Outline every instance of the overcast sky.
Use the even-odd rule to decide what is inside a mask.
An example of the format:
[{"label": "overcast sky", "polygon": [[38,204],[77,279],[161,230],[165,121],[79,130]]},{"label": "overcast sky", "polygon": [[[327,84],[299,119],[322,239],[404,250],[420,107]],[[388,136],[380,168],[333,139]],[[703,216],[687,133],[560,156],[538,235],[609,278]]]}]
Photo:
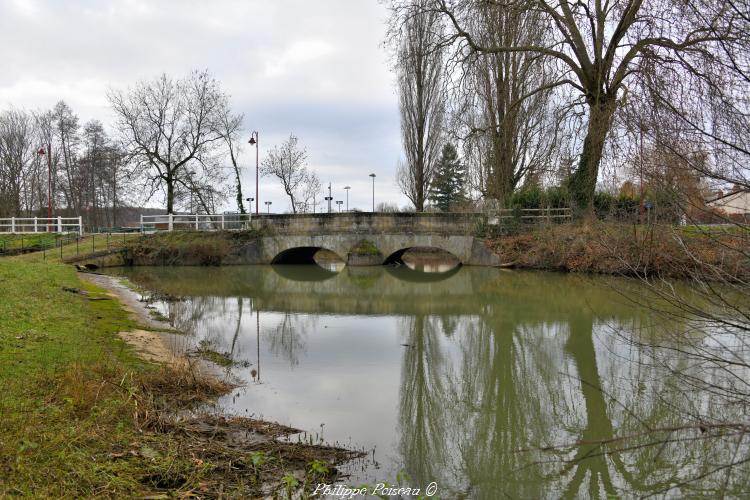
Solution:
[{"label": "overcast sky", "polygon": [[[233,109],[245,113],[245,129],[260,131],[262,161],[264,149],[294,132],[309,151],[309,164],[325,185],[332,181],[334,198],[345,200],[344,185],[351,185],[350,207],[371,207],[371,172],[376,173],[376,203],[384,201],[408,204],[395,185],[395,165],[401,153],[397,101],[386,51],[382,48],[387,12],[377,0],[149,0],[0,0],[0,108],[48,109],[63,98],[84,122],[96,117],[108,125],[113,118],[104,94],[108,88],[126,88],[139,80],[150,79],[163,72],[181,77],[193,69],[208,68],[231,96]],[[272,210],[285,211],[289,206],[277,181],[261,178],[261,201],[272,200]],[[254,191],[254,152],[246,147],[241,160],[247,168],[243,185],[247,192]]]}]

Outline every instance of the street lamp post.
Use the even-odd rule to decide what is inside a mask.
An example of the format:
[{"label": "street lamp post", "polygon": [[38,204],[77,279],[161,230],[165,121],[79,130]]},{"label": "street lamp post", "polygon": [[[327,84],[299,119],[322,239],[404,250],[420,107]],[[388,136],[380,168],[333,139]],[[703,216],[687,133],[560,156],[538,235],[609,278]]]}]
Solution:
[{"label": "street lamp post", "polygon": [[256,215],[260,214],[259,213],[259,135],[257,131],[253,131],[250,139],[248,143],[256,147],[256,195],[255,199],[256,203]]},{"label": "street lamp post", "polygon": [[268,201],[264,202],[267,207],[267,213],[270,214],[270,206],[272,203],[271,201]]},{"label": "street lamp post", "polygon": [[343,201],[341,200],[337,200],[336,203],[338,206],[338,211],[340,214],[341,210],[341,206],[343,203]]},{"label": "street lamp post", "polygon": [[[51,146],[52,145],[48,144],[46,153],[47,157],[48,169],[48,233],[51,229],[51,225],[50,227],[52,217],[51,198]],[[37,152],[39,156],[45,156],[45,151],[42,146]]]},{"label": "street lamp post", "polygon": [[344,188],[346,191],[346,212],[349,212],[349,201],[348,203],[349,195],[349,190],[352,188],[349,186],[345,186]]},{"label": "street lamp post", "polygon": [[373,214],[375,211],[375,185],[374,185],[376,174],[372,173],[368,175],[372,178],[372,208]]},{"label": "street lamp post", "polygon": [[[256,199],[252,197],[249,197],[245,199],[248,203],[250,208],[249,215],[249,219],[251,222],[252,218],[252,214],[251,203]],[[241,214],[240,217],[241,219]]]}]

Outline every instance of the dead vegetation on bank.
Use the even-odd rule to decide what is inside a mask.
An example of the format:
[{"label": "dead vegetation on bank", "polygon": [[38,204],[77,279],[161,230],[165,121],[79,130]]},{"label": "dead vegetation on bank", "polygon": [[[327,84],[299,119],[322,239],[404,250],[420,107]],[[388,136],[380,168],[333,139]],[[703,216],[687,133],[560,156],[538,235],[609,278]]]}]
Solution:
[{"label": "dead vegetation on bank", "polygon": [[[80,436],[78,441],[97,441],[100,456],[92,456],[95,462],[125,462],[116,469],[131,471],[141,484],[133,490],[150,497],[213,498],[287,498],[294,492],[308,491],[317,482],[334,480],[337,475],[336,465],[358,457],[360,453],[332,447],[279,439],[302,431],[275,423],[240,417],[227,417],[206,409],[218,397],[230,391],[235,387],[197,370],[188,360],[145,371],[124,370],[106,362],[92,366],[73,365],[56,380],[48,402],[62,404],[72,409],[71,418],[83,417],[98,411],[98,401],[122,401],[117,411],[128,411],[132,420],[136,437],[123,442],[113,439],[107,430],[110,423],[106,413],[101,415],[96,425]],[[123,491],[120,485],[99,484],[95,490],[85,489],[88,494],[108,496]],[[115,418],[115,411],[108,416]]]},{"label": "dead vegetation on bank", "polygon": [[489,240],[487,245],[499,256],[506,267],[636,276],[658,276],[674,278],[688,278],[700,274],[705,277],[708,269],[711,273],[719,272],[723,278],[746,279],[750,276],[750,260],[746,251],[750,246],[750,233],[733,227],[713,229],[692,226],[643,226],[595,223],[587,225],[566,225],[552,226],[522,234]]},{"label": "dead vegetation on bank", "polygon": [[210,232],[178,232],[164,233],[145,236],[127,245],[121,252],[125,265],[220,265],[238,254],[243,246],[257,239],[259,233],[255,231],[243,231],[239,232],[225,231]]},{"label": "dead vegetation on bank", "polygon": [[[133,421],[140,433],[150,437],[148,445],[121,447],[110,456],[119,460],[126,456],[154,459],[178,453],[182,460],[182,467],[159,468],[143,476],[143,484],[158,491],[183,496],[195,496],[203,498],[288,497],[294,492],[304,494],[314,482],[334,480],[338,476],[337,465],[360,456],[359,452],[310,443],[285,441],[278,439],[301,434],[300,430],[272,422],[240,417],[230,417],[211,411],[213,401],[237,387],[217,377],[216,373],[199,360],[194,359],[192,352],[177,353],[169,350],[159,332],[136,330],[129,332],[120,332],[120,336],[135,348],[135,352],[139,357],[159,363],[159,369],[140,372],[111,373],[96,368],[88,371],[94,380],[102,378],[107,388],[118,388],[131,404]],[[106,276],[85,275],[86,280],[108,289],[111,296],[119,300],[130,313],[140,320],[145,320],[145,305],[132,303],[127,287]],[[132,335],[141,332],[146,337],[133,340]],[[83,376],[84,383],[77,386],[85,391],[87,377]],[[73,377],[62,385],[75,385]],[[218,360],[207,358],[214,363]]]}]

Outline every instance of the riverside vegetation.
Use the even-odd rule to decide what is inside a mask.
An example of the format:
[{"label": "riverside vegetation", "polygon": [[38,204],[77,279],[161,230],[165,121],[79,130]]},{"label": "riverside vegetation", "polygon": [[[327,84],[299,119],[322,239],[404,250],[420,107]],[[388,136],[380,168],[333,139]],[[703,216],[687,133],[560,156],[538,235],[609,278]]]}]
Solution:
[{"label": "riverside vegetation", "polygon": [[46,261],[35,255],[0,259],[0,283],[3,289],[0,312],[0,441],[0,496],[67,497],[105,497],[150,496],[168,493],[180,496],[199,495],[203,497],[233,496],[286,495],[291,484],[297,488],[335,475],[334,464],[355,455],[340,449],[279,441],[275,438],[295,433],[295,429],[257,420],[230,418],[195,410],[233,387],[206,374],[184,359],[164,366],[138,359],[117,333],[142,327],[105,290],[79,279],[74,268],[49,257]]}]

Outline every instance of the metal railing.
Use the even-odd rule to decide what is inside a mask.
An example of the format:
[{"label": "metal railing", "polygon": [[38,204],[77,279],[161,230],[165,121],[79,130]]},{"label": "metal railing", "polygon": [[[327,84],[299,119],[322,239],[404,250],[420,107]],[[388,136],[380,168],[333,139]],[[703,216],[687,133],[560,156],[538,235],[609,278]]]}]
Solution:
[{"label": "metal railing", "polygon": [[204,231],[229,230],[236,230],[249,229],[252,218],[252,214],[175,214],[153,215],[140,215],[140,226],[142,232],[185,230]]},{"label": "metal railing", "polygon": [[53,233],[76,233],[83,236],[83,228],[82,217],[63,217],[59,216],[50,218],[43,217],[23,218],[18,217],[4,218],[0,218],[0,234],[29,234],[50,232]]},{"label": "metal railing", "polygon": [[526,223],[563,222],[572,220],[572,208],[554,208],[548,207],[546,208],[522,208],[493,210],[488,213],[488,224],[500,224],[510,221],[515,220]]}]

